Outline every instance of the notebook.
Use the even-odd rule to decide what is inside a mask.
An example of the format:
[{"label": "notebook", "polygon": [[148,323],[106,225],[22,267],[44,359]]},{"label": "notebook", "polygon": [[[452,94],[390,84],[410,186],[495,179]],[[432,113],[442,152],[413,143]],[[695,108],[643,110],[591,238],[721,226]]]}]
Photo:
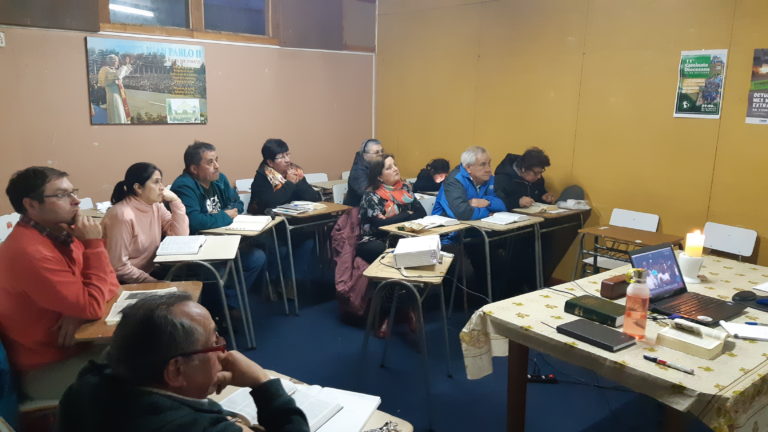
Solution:
[{"label": "notebook", "polygon": [[740,314],[747,307],[731,301],[724,301],[717,298],[688,291],[684,281],[673,248],[669,243],[634,250],[629,252],[631,263],[634,268],[645,268],[648,272],[647,284],[650,291],[650,309],[655,312],[667,315],[677,314],[691,321],[707,326],[715,326],[722,320],[728,320]]},{"label": "notebook", "polygon": [[635,338],[619,331],[586,319],[581,318],[574,321],[559,325],[555,328],[557,332],[589,344],[611,352],[615,352],[636,344]]}]

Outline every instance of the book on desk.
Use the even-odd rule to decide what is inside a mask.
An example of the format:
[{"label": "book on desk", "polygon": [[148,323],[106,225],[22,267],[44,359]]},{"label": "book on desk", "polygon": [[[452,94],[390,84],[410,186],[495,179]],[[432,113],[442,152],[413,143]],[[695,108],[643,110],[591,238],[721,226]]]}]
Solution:
[{"label": "book on desk", "polygon": [[[356,431],[361,430],[369,418],[381,403],[381,399],[377,396],[370,395],[314,385],[297,384],[285,379],[280,380],[287,393],[293,397],[297,405],[305,414],[312,432]],[[258,413],[249,388],[240,388],[219,402],[224,408],[235,413],[252,425],[257,425]]]},{"label": "book on desk", "polygon": [[619,327],[623,325],[624,320],[625,306],[596,296],[588,295],[583,295],[569,299],[565,302],[564,311],[571,314],[613,327]]},{"label": "book on desk", "polygon": [[193,255],[198,253],[200,249],[206,241],[206,237],[202,235],[195,235],[191,236],[166,236],[160,244],[156,252],[156,256],[175,255]]}]

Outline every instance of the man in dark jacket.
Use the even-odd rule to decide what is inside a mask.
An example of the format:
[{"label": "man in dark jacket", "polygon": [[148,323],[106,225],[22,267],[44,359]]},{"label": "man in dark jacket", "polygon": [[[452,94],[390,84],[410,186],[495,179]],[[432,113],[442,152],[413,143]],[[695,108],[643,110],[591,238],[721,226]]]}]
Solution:
[{"label": "man in dark jacket", "polygon": [[343,204],[356,207],[359,206],[363,194],[368,187],[368,175],[369,163],[375,160],[380,159],[384,152],[383,147],[379,140],[375,139],[367,139],[361,146],[360,151],[356,152],[355,156],[348,180],[348,190],[344,200]]},{"label": "man in dark jacket", "polygon": [[496,194],[502,199],[508,210],[516,208],[528,208],[536,202],[551,203],[555,201],[554,195],[546,191],[543,175],[546,167],[550,166],[550,159],[540,148],[532,147],[522,155],[508,154],[497,167],[495,171],[495,178]]},{"label": "man in dark jacket", "polygon": [[60,431],[65,432],[127,431],[160,432],[234,432],[244,430],[233,414],[206,396],[229,385],[251,388],[251,395],[257,407],[259,424],[269,432],[308,432],[309,428],[304,414],[285,391],[278,379],[271,379],[261,367],[237,351],[227,351],[225,341],[217,334],[215,324],[207,310],[195,302],[185,292],[147,297],[126,308],[116,329],[109,356],[109,366],[91,363],[82,370],[76,382],[68,388],[60,402]]}]

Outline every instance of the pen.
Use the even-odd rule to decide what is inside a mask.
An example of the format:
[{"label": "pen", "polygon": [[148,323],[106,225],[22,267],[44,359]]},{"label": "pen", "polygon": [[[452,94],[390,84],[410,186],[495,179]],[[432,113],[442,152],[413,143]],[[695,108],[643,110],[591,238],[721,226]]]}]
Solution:
[{"label": "pen", "polygon": [[649,361],[653,362],[657,364],[663,365],[676,370],[692,375],[694,375],[694,369],[686,368],[682,366],[672,363],[666,361],[646,354],[644,353],[643,358]]},{"label": "pen", "polygon": [[758,322],[745,322],[744,324],[748,325],[757,326],[766,326],[766,324],[762,324]]}]

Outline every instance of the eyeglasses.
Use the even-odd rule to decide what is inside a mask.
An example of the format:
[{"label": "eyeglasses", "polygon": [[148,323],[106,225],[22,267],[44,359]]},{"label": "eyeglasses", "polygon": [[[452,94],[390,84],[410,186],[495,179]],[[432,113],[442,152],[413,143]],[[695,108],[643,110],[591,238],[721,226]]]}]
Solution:
[{"label": "eyeglasses", "polygon": [[536,176],[542,176],[545,170],[546,169],[537,170],[533,169],[528,171],[529,172]]},{"label": "eyeglasses", "polygon": [[376,155],[380,155],[384,154],[384,152],[382,148],[381,150],[380,150],[373,152],[364,152],[367,154]]},{"label": "eyeglasses", "polygon": [[55,194],[43,195],[43,198],[54,198],[59,200],[70,199],[77,199],[78,197],[79,189],[73,189],[72,191],[66,192],[60,192]]},{"label": "eyeglasses", "polygon": [[290,152],[285,152],[287,153],[284,153],[275,157],[275,160],[282,160],[290,158],[291,154]]},{"label": "eyeglasses", "polygon": [[226,339],[218,334],[218,331],[216,334],[216,341],[215,345],[208,348],[177,354],[170,358],[180,357],[184,357],[191,356],[199,354],[203,354],[215,352],[227,353],[227,346]]}]

